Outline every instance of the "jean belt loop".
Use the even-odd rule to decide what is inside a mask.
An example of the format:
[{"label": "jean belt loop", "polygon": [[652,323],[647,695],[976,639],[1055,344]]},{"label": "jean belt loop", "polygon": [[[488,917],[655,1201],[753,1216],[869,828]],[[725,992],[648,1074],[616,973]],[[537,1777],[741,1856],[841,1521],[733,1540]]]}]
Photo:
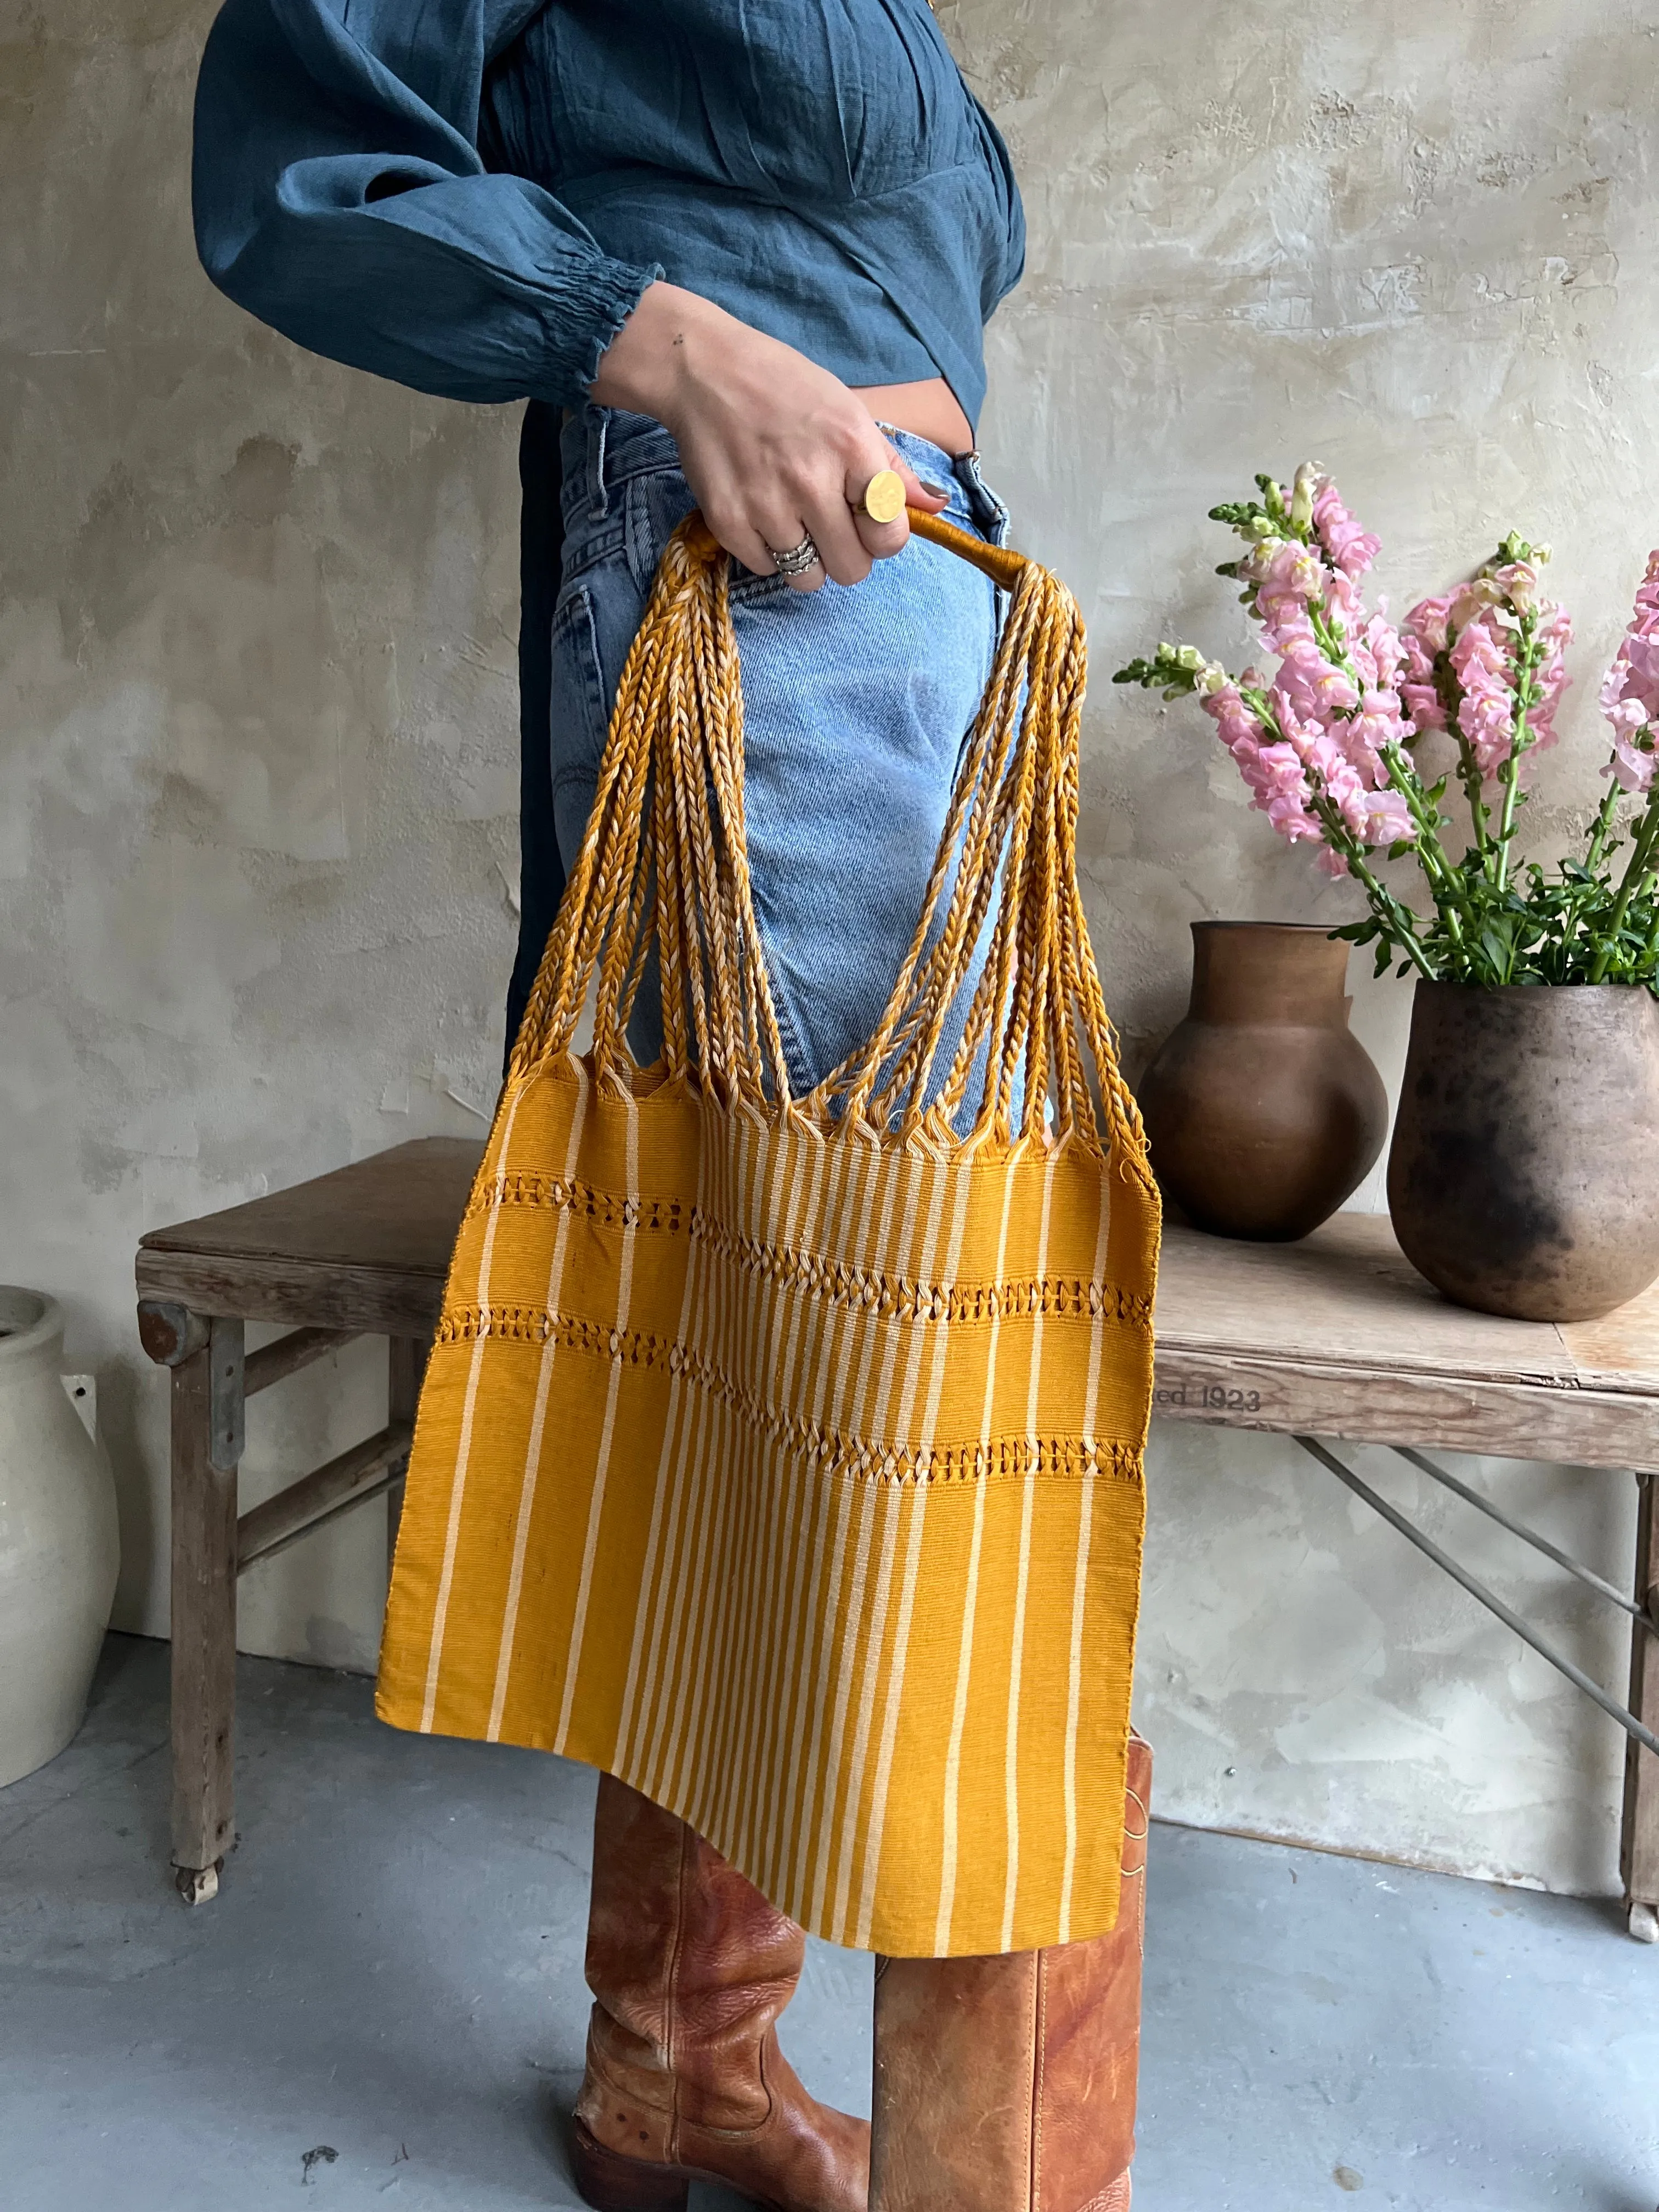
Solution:
[{"label": "jean belt loop", "polygon": [[593,521],[603,520],[608,514],[609,505],[605,476],[610,410],[590,404],[588,410],[588,472],[590,490],[589,519]]},{"label": "jean belt loop", "polygon": [[1000,546],[1007,543],[1010,519],[1008,509],[987,484],[981,470],[980,456],[976,449],[955,458],[954,465],[966,489],[976,521],[991,542]]}]

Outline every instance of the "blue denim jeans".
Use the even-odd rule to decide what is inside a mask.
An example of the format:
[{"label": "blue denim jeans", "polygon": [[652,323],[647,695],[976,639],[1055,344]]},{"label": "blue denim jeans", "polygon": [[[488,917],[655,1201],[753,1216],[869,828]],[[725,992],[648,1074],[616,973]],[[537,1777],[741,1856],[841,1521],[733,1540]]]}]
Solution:
[{"label": "blue denim jeans", "polygon": [[[878,1023],[915,930],[962,750],[989,673],[998,618],[994,586],[954,555],[916,539],[857,586],[797,593],[781,580],[734,569],[731,600],[744,694],[745,812],[753,894],[793,1087],[803,1093],[866,1041]],[[552,625],[552,768],[556,836],[568,869],[575,861],[593,799],[611,705],[666,538],[694,505],[671,434],[648,418],[588,406],[563,431],[564,568]],[[976,455],[953,458],[924,439],[900,431],[891,440],[920,477],[950,490],[947,519],[997,544],[1004,541],[1007,513],[981,478]],[[647,987],[629,1038],[642,1061],[656,1056],[661,1015]]]}]

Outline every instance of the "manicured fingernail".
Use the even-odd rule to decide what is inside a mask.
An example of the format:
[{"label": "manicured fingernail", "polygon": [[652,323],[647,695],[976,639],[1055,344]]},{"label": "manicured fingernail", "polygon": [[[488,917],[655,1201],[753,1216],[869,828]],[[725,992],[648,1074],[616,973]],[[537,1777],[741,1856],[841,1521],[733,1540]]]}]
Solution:
[{"label": "manicured fingernail", "polygon": [[944,498],[949,496],[947,488],[924,479],[917,478],[922,489],[933,496]]}]

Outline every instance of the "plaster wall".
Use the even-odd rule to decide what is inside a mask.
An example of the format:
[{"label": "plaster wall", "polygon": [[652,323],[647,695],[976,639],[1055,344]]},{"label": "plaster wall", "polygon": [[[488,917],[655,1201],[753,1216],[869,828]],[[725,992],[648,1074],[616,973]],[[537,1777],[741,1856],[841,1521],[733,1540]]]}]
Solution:
[{"label": "plaster wall", "polygon": [[[122,1626],[166,1630],[165,1389],[137,1352],[129,1286],[137,1234],[428,1131],[482,1132],[493,1092],[515,882],[514,411],[444,406],[302,356],[214,295],[193,262],[187,216],[188,104],[204,0],[0,0],[0,1273],[66,1300],[73,1365],[94,1368],[123,1500]],[[1382,580],[1400,604],[1466,571],[1511,523],[1557,545],[1556,583],[1580,615],[1579,679],[1533,821],[1546,845],[1582,817],[1595,790],[1594,692],[1651,534],[1642,512],[1659,424],[1650,106],[1656,27],[1627,0],[1383,0],[1359,15],[1197,0],[939,0],[946,33],[1012,142],[1031,221],[1027,283],[995,322],[983,448],[1030,546],[1067,574],[1090,620],[1097,678],[1086,730],[1084,857],[1093,927],[1133,1067],[1180,1013],[1188,921],[1210,914],[1339,920],[1352,908],[1254,817],[1201,719],[1109,688],[1109,669],[1163,634],[1242,657],[1243,619],[1210,568],[1226,550],[1204,509],[1312,453],[1386,540]],[[1275,1441],[1172,1428],[1155,1433],[1140,1698],[1165,1814],[1586,1892],[1614,1887],[1619,1738],[1602,1719],[1314,1466]],[[385,1564],[373,1511],[253,1571],[241,1589],[246,1648],[350,1667],[372,1665]],[[1624,1676],[1619,1626],[1475,1516],[1363,1454],[1366,1468],[1606,1681]],[[255,1403],[245,1499],[377,1423],[379,1375],[365,1345]],[[1628,1574],[1632,1498],[1622,1477],[1474,1462],[1471,1474],[1617,1579]],[[1406,988],[1356,980],[1357,1025],[1392,1081],[1403,1051]]]}]

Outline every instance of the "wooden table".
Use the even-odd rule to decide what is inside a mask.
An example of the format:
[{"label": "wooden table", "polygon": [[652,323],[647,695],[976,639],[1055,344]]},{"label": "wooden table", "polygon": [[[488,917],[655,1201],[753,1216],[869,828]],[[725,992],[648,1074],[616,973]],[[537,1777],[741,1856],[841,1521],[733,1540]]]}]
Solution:
[{"label": "wooden table", "polygon": [[[1244,1244],[1173,1226],[1166,1232],[1157,1311],[1156,1418],[1281,1432],[1296,1437],[1617,1716],[1622,1709],[1560,1658],[1313,1440],[1348,1440],[1405,1448],[1413,1464],[1483,1504],[1421,1455],[1424,1447],[1631,1470],[1638,1481],[1637,1573],[1631,1600],[1546,1546],[1542,1547],[1632,1616],[1632,1656],[1629,1708],[1622,1715],[1650,1735],[1659,1726],[1659,1538],[1655,1530],[1659,1468],[1659,1285],[1601,1322],[1559,1325],[1520,1322],[1466,1311],[1445,1302],[1403,1259],[1385,1216],[1346,1214],[1297,1245]],[[1632,1935],[1659,1940],[1659,1757],[1632,1737],[1627,1747],[1621,1863]],[[1538,1544],[1500,1510],[1493,1516]]]}]

